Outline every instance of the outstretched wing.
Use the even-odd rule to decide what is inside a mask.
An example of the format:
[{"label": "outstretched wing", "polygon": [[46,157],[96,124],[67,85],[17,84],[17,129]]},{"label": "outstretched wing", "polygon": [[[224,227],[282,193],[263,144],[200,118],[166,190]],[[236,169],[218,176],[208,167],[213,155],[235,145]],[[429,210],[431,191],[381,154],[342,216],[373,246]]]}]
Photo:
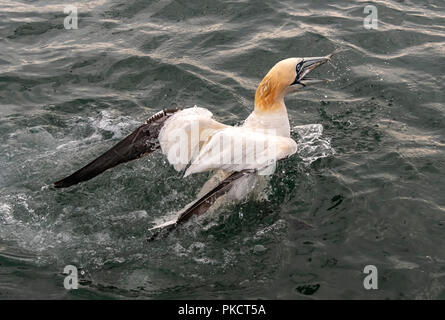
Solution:
[{"label": "outstretched wing", "polygon": [[160,147],[158,139],[159,132],[167,119],[179,110],[177,108],[172,110],[164,110],[157,113],[148,119],[145,124],[139,127],[128,136],[102,155],[84,167],[67,177],[54,183],[54,187],[59,188],[66,188],[81,182],[89,180],[109,169],[126,162],[140,158],[154,151]]}]

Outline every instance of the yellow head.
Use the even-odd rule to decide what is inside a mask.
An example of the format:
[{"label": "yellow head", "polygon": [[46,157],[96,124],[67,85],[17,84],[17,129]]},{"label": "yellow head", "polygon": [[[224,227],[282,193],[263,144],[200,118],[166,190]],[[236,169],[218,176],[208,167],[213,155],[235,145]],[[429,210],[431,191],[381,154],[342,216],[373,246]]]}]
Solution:
[{"label": "yellow head", "polygon": [[262,112],[274,112],[284,107],[284,97],[288,94],[297,91],[310,84],[323,82],[327,80],[316,80],[307,78],[308,73],[317,67],[329,61],[332,56],[335,52],[323,57],[299,58],[288,58],[277,63],[266,75],[260,83],[256,91],[255,98],[255,110]]}]

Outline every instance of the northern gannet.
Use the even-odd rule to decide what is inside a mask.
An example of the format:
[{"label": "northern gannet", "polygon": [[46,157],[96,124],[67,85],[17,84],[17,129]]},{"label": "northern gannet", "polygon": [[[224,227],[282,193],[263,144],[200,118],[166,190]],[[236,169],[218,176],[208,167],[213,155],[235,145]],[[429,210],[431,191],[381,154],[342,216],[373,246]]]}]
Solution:
[{"label": "northern gannet", "polygon": [[216,172],[204,185],[196,200],[184,208],[175,219],[156,227],[170,229],[194,215],[204,213],[218,201],[240,199],[252,191],[262,176],[272,174],[276,161],[293,155],[297,150],[297,144],[290,136],[290,126],[286,106],[284,100],[285,96],[301,89],[308,85],[325,81],[307,78],[308,74],[317,67],[329,61],[335,52],[323,57],[289,58],[276,63],[261,81],[255,93],[254,109],[241,126],[229,126],[214,120],[211,112],[205,108],[197,107],[183,109],[163,110],[155,114],[123,140],[101,156],[66,178],[54,183],[55,188],[65,188],[93,178],[106,170],[121,164],[141,157],[160,149],[177,171],[185,170],[184,177],[194,173],[209,171]]}]

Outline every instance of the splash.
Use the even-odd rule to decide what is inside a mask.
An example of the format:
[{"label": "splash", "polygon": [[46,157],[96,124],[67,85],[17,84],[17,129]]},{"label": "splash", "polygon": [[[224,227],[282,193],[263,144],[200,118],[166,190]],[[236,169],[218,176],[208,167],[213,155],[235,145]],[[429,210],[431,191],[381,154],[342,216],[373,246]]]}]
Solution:
[{"label": "splash", "polygon": [[297,143],[298,147],[297,152],[298,155],[302,160],[305,164],[309,165],[318,159],[327,157],[335,154],[335,150],[331,147],[330,138],[326,137],[322,137],[323,131],[323,126],[320,124],[310,124],[308,125],[295,126],[292,131],[298,135]]}]

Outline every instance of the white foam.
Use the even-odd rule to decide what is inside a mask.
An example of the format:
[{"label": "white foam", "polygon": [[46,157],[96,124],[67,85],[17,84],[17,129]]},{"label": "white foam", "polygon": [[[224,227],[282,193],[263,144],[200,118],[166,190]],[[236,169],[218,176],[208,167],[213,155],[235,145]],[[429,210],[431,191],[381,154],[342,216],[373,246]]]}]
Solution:
[{"label": "white foam", "polygon": [[293,127],[293,131],[298,134],[297,147],[298,145],[297,153],[304,163],[310,164],[318,159],[327,157],[335,154],[335,150],[331,147],[330,138],[322,137],[323,131],[323,126],[320,124],[311,124],[298,126]]},{"label": "white foam", "polygon": [[111,112],[107,110],[101,110],[101,117],[97,119],[89,118],[92,122],[92,126],[99,129],[112,132],[113,134],[113,138],[122,138],[127,130],[128,127],[132,125],[131,120],[127,117],[117,116]]},{"label": "white foam", "polygon": [[0,203],[0,214],[5,223],[10,224],[8,223],[13,223],[15,220],[12,215],[12,206],[6,203]]}]

